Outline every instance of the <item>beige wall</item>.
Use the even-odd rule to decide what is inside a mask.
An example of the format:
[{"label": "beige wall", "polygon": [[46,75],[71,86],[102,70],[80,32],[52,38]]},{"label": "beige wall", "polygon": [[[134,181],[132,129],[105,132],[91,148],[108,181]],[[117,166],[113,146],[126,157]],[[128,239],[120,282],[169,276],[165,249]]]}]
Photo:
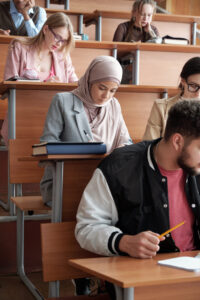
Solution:
[{"label": "beige wall", "polygon": [[[170,13],[175,14],[191,15],[196,16],[200,16],[200,0],[166,0],[166,8]],[[197,39],[197,44],[200,45],[200,39]],[[198,29],[200,29],[200,25],[198,25]]]},{"label": "beige wall", "polygon": [[172,13],[172,14],[176,14],[193,15],[200,15],[200,1],[198,0],[167,0],[166,3],[166,9]]}]

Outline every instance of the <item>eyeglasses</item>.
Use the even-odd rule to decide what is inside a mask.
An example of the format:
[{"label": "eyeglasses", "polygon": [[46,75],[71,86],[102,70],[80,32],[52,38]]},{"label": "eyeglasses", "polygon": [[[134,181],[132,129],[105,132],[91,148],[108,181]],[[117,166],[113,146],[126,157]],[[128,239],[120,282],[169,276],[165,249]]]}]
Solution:
[{"label": "eyeglasses", "polygon": [[188,91],[194,93],[198,92],[200,88],[200,85],[199,85],[195,83],[189,83],[186,81],[188,87]]},{"label": "eyeglasses", "polygon": [[61,39],[63,38],[59,35],[55,33],[53,29],[49,27],[49,29],[53,35],[56,42],[59,43],[66,44],[68,41],[64,39]]}]

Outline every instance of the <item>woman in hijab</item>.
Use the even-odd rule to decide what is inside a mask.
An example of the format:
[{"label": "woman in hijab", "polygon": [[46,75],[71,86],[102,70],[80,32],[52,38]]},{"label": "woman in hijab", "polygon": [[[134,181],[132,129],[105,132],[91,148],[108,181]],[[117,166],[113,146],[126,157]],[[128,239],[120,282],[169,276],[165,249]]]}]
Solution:
[{"label": "woman in hijab", "polygon": [[[45,123],[43,134],[40,140],[42,142],[57,142],[61,141],[72,142],[85,142],[92,141],[96,142],[101,141],[106,144],[108,154],[116,148],[122,146],[131,142],[129,134],[122,115],[120,104],[114,95],[121,81],[122,75],[122,69],[118,61],[114,58],[110,56],[99,56],[92,61],[85,73],[78,82],[78,88],[71,92],[60,93],[55,95],[50,106]],[[45,172],[40,184],[43,200],[47,205],[51,205],[52,193],[52,176],[50,168],[46,167]]]}]

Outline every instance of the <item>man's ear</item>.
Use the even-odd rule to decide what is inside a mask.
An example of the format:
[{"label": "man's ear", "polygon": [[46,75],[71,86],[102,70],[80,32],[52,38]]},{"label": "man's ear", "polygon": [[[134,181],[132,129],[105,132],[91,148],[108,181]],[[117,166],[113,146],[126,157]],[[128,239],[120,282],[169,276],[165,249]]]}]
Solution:
[{"label": "man's ear", "polygon": [[174,148],[177,152],[181,152],[183,147],[184,147],[184,139],[182,135],[178,133],[175,133],[172,137],[172,141]]}]

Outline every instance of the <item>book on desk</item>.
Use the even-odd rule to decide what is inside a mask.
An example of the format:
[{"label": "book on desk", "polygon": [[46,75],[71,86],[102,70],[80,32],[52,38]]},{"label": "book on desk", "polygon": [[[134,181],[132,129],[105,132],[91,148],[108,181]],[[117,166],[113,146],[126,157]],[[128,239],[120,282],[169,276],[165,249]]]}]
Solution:
[{"label": "book on desk", "polygon": [[187,45],[189,44],[189,40],[185,38],[177,37],[173,37],[171,36],[167,35],[163,37],[162,38],[162,43],[165,44],[183,45]]},{"label": "book on desk", "polygon": [[102,142],[86,142],[80,143],[60,142],[49,142],[45,143],[35,144],[32,147],[33,151],[33,155],[37,155],[62,154],[105,154],[106,152],[106,145]]}]

